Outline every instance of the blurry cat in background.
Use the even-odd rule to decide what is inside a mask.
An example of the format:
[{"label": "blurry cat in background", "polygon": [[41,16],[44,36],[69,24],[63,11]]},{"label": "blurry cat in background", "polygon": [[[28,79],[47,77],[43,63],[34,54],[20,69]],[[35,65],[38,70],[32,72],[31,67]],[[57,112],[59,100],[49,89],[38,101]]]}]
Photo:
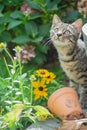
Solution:
[{"label": "blurry cat in background", "polygon": [[87,108],[87,61],[86,48],[84,42],[79,39],[79,37],[82,27],[82,20],[80,19],[77,20],[71,24],[65,23],[62,22],[59,17],[55,14],[53,18],[53,21],[52,26],[50,32],[50,37],[52,42],[56,49],[58,53],[59,60],[62,68],[64,70],[70,81],[70,87],[71,87],[78,91],[79,88],[79,90],[81,104],[83,108]]}]

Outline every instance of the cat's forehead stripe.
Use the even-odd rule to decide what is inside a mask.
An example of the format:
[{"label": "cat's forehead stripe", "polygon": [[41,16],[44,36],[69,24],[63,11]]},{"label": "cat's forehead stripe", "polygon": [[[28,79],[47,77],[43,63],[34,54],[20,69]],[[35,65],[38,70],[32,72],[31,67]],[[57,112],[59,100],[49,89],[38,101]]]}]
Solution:
[{"label": "cat's forehead stripe", "polygon": [[53,27],[54,30],[58,29],[58,33],[60,30],[63,31],[69,30],[73,36],[76,32],[75,28],[70,24],[65,23],[67,24],[62,23],[60,24],[56,25],[58,26]]}]

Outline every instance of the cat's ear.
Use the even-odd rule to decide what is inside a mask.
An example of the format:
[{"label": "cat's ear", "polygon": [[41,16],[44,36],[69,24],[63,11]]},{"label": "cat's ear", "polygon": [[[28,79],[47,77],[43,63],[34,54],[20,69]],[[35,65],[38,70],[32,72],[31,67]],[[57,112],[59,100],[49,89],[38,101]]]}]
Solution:
[{"label": "cat's ear", "polygon": [[52,26],[56,26],[58,23],[62,23],[61,19],[55,14],[54,13],[53,19]]},{"label": "cat's ear", "polygon": [[71,24],[75,26],[75,27],[78,31],[79,33],[81,31],[82,27],[83,24],[82,19],[79,19],[77,20],[73,23]]}]

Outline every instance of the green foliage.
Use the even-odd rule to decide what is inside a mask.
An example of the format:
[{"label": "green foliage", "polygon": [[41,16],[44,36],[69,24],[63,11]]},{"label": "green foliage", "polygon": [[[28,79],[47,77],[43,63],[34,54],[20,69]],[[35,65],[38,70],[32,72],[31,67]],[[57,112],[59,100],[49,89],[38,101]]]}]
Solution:
[{"label": "green foliage", "polygon": [[[59,7],[58,6],[61,1],[62,0],[54,0],[56,1],[48,0],[27,0],[26,2],[23,0],[16,1],[14,0],[6,0],[5,2],[2,0],[0,0],[0,41],[10,43],[16,45],[16,44],[21,45],[23,45],[27,43],[29,44],[33,44],[34,46],[38,46],[36,45],[37,43],[39,48],[41,42],[46,38],[49,37],[49,32],[51,25],[53,14],[56,13],[60,12]],[[34,59],[36,60],[34,62],[38,63],[36,64],[42,64],[45,60],[46,62],[46,58],[45,54],[48,52],[44,50],[47,50],[48,48],[49,47],[45,46],[43,51],[43,49],[41,49],[39,54],[38,49],[38,48],[36,48],[37,56],[38,58],[39,56],[39,60]],[[21,11],[22,6],[26,11],[25,13],[22,9]],[[27,2],[27,8],[26,8],[24,4]],[[27,11],[27,10],[28,7],[29,11]],[[11,47],[10,49],[12,49]]]},{"label": "green foliage", "polygon": [[[47,97],[51,95],[53,92],[55,90],[58,88],[62,87],[61,82],[57,83],[55,79],[56,75],[50,71],[43,69],[36,70],[36,69],[32,67],[32,69],[27,69],[27,71],[23,69],[23,64],[21,63],[20,56],[22,49],[18,46],[14,48],[14,50],[17,54],[18,58],[16,59],[11,56],[8,50],[4,44],[2,42],[0,45],[4,45],[2,47],[2,51],[4,51],[9,58],[10,60],[10,64],[8,64],[6,58],[4,58],[5,66],[7,70],[8,76],[4,78],[2,77],[0,77],[0,129],[3,130],[10,130],[25,129],[24,126],[27,127],[27,123],[29,124],[38,120],[44,120],[48,118],[49,116],[53,118],[53,115],[47,110],[48,109],[42,106],[47,103]],[[44,92],[38,88],[43,87]],[[44,74],[39,71],[45,72],[45,78],[43,75]],[[43,48],[41,47],[37,47],[41,50]],[[38,84],[38,80],[39,82],[41,84]],[[45,93],[47,95],[42,95]],[[46,88],[48,89],[44,89],[44,87]],[[37,91],[36,92],[36,93],[33,92]],[[46,49],[45,52],[46,54]],[[51,78],[46,78],[49,77]],[[38,70],[38,74],[37,72]],[[42,75],[41,77],[41,73]],[[54,90],[54,86],[55,88]],[[39,90],[39,93],[38,92]],[[38,96],[39,95],[39,98]]]},{"label": "green foliage", "polygon": [[82,13],[81,15],[77,10],[75,10],[71,12],[66,15],[65,20],[66,22],[70,21],[71,22],[76,20],[77,19],[82,17]]},{"label": "green foliage", "polygon": [[4,78],[8,76],[6,66],[5,65],[3,56],[1,54],[0,61],[0,77],[3,77]]},{"label": "green foliage", "polygon": [[46,60],[45,55],[47,52],[49,48],[47,47],[49,46],[45,47],[45,45],[40,44],[39,46],[37,43],[36,48],[36,56],[34,60],[33,61],[33,62],[39,64],[37,63],[42,64],[44,60],[45,62]]}]

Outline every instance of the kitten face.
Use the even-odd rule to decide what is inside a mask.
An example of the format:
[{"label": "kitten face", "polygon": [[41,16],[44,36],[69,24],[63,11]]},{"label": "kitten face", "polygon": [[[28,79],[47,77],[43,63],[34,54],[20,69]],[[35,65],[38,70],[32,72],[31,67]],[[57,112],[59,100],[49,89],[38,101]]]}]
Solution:
[{"label": "kitten face", "polygon": [[82,20],[80,19],[71,24],[63,23],[59,18],[57,15],[54,15],[53,21],[50,33],[51,40],[52,40],[54,45],[57,46],[64,46],[72,43],[76,43],[77,40],[80,32],[81,30],[82,24]]}]

